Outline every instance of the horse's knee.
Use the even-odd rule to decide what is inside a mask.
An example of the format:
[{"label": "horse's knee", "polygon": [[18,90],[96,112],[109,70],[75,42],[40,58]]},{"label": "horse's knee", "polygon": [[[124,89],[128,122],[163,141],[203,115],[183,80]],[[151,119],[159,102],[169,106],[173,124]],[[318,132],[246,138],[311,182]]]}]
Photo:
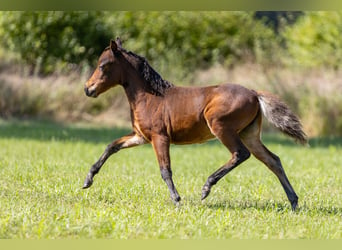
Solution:
[{"label": "horse's knee", "polygon": [[239,150],[235,153],[236,162],[238,163],[238,164],[248,159],[251,155],[251,154],[247,148],[243,148]]},{"label": "horse's knee", "polygon": [[274,165],[278,168],[281,169],[283,169],[282,164],[280,159],[277,155],[273,154],[272,153],[272,157],[274,161],[273,164]]}]

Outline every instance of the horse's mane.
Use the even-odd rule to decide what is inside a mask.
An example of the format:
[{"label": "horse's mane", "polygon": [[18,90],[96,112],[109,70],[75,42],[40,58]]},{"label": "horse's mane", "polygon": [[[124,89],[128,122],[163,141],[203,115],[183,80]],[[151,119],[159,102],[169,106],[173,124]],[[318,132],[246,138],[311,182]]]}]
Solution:
[{"label": "horse's mane", "polygon": [[145,80],[147,89],[146,90],[155,95],[159,96],[163,96],[168,88],[175,86],[173,84],[168,81],[163,79],[149,64],[147,60],[143,57],[136,54],[130,51],[126,51],[125,49],[121,48],[120,49],[120,50],[130,57],[133,57],[136,61],[133,66],[143,78]]}]

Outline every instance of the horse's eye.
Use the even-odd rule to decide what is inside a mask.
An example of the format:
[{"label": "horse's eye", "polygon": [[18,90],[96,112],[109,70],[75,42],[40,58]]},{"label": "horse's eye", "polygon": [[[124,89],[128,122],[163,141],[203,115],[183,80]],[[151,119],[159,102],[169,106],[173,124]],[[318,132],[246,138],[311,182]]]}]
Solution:
[{"label": "horse's eye", "polygon": [[100,65],[99,67],[100,71],[104,71],[105,65]]}]

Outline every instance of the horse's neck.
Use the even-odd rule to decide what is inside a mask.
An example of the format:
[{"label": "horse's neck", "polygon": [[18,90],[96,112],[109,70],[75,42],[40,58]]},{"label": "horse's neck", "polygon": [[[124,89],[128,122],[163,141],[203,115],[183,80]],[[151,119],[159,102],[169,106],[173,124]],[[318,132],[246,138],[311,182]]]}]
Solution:
[{"label": "horse's neck", "polygon": [[132,109],[138,108],[144,109],[147,102],[148,103],[154,103],[154,101],[158,99],[157,103],[160,102],[160,98],[157,94],[153,93],[151,86],[149,86],[145,79],[139,74],[137,69],[138,65],[135,61],[127,61],[127,65],[123,68],[126,70],[123,75],[125,76],[123,80],[122,85],[123,86],[130,105]]},{"label": "horse's neck", "polygon": [[129,74],[127,78],[122,85],[123,85],[128,101],[131,107],[136,107],[140,102],[141,104],[143,99],[145,99],[148,94],[146,91],[145,83],[144,82],[138,75],[134,74]]}]

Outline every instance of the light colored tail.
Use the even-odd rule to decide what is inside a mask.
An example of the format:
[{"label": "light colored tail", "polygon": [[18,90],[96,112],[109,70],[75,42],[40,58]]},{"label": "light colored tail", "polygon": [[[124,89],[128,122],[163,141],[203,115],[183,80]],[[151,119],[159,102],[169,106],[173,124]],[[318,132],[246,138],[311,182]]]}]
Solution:
[{"label": "light colored tail", "polygon": [[298,117],[291,111],[289,107],[276,96],[269,93],[263,92],[257,92],[260,105],[262,112],[269,122],[273,124],[277,128],[285,134],[293,138],[297,142],[301,144],[307,145],[308,141],[307,136],[303,130],[302,125]]}]

